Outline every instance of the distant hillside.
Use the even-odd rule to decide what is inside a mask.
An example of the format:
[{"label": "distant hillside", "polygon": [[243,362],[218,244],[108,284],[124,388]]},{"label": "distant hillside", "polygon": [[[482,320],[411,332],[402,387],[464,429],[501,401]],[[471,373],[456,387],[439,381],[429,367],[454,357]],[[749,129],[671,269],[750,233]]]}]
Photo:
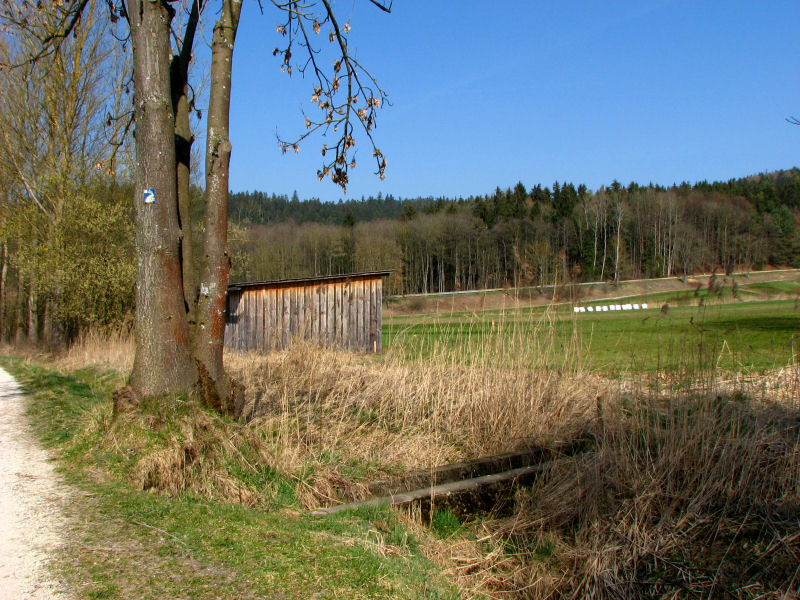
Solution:
[{"label": "distant hillside", "polygon": [[[454,205],[476,205],[503,194],[510,195],[513,191],[497,189],[494,194],[487,196],[471,196],[467,198],[396,198],[391,195],[332,202],[323,202],[316,198],[301,200],[296,193],[291,197],[258,191],[230,193],[229,214],[231,220],[241,225],[279,223],[283,222],[341,224],[351,215],[356,222],[407,218],[417,213],[434,213]],[[671,191],[683,193],[690,191],[705,193],[715,192],[725,196],[746,198],[759,213],[772,211],[783,205],[794,211],[800,209],[800,169],[792,168],[720,182],[703,181],[692,184],[686,182],[669,187],[629,183],[624,189],[647,189],[662,192]],[[560,190],[586,190],[585,186],[555,182],[551,188],[538,185],[525,192],[539,201],[560,204]],[[607,187],[611,188],[621,185],[615,181]]]},{"label": "distant hillside", "polygon": [[397,199],[390,195],[385,197],[380,195],[359,200],[351,199],[337,203],[323,202],[315,198],[301,201],[295,193],[291,199],[284,195],[267,194],[263,192],[240,192],[231,194],[229,201],[229,215],[231,220],[240,224],[266,224],[292,221],[297,224],[312,222],[316,223],[341,224],[351,215],[354,220],[360,222],[384,219],[398,219],[404,215],[404,210],[422,211],[450,201],[438,200],[431,198]]},{"label": "distant hillside", "polygon": [[800,170],[796,168],[721,182],[684,183],[667,187],[629,183],[626,187],[616,181],[595,191],[567,182],[554,182],[551,187],[518,185],[467,199],[430,198],[398,199],[389,196],[335,203],[255,193],[232,194],[229,213],[240,232],[231,244],[235,257],[233,280],[266,279],[384,269],[395,271],[388,285],[393,293],[438,292],[572,281],[613,281],[769,266],[800,266],[800,238],[797,219],[800,212]]}]

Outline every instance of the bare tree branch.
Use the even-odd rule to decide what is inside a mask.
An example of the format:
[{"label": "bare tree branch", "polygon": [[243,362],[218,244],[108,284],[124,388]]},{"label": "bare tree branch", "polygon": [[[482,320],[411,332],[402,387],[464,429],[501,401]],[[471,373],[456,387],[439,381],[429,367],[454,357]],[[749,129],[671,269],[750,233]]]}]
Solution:
[{"label": "bare tree branch", "polygon": [[[315,119],[303,110],[306,132],[291,141],[278,137],[279,145],[284,153],[291,149],[298,153],[300,144],[313,134],[320,132],[325,136],[331,131],[338,134],[337,142],[330,146],[322,144],[323,165],[317,172],[319,181],[328,176],[345,190],[349,179],[349,169],[355,168],[356,122],[369,141],[380,179],[385,177],[386,159],[376,145],[372,134],[377,122],[377,109],[388,103],[388,97],[375,78],[349,51],[347,36],[350,30],[350,22],[340,25],[329,0],[320,0],[321,10],[318,16],[313,9],[316,3],[296,0],[281,1],[274,0],[272,4],[287,14],[286,22],[277,26],[277,32],[287,37],[287,44],[283,49],[275,48],[272,55],[281,55],[283,62],[280,69],[291,76],[293,51],[295,43],[305,50],[305,62],[296,66],[297,71],[305,77],[308,73],[315,81],[311,100],[323,114]],[[316,37],[326,25],[330,27],[328,42],[336,47],[330,71],[321,65],[323,51],[313,46],[311,30]],[[377,1],[371,2],[387,13],[392,7]]]},{"label": "bare tree branch", "polygon": [[[40,42],[40,49],[21,62],[9,64],[0,63],[0,68],[12,68],[34,63],[42,58],[52,55],[58,51],[62,43],[77,27],[90,0],[73,0],[68,3],[55,27],[43,35],[36,35]],[[29,16],[25,14],[23,8],[17,7],[16,14],[12,14],[8,8],[0,15],[1,20],[14,25],[31,33],[35,33],[28,25]],[[14,5],[9,3],[5,6]]]},{"label": "bare tree branch", "polygon": [[[40,211],[52,222],[54,221],[54,217],[43,205],[40,201],[37,194],[28,178],[26,176],[24,172],[13,153],[8,153],[10,157],[17,175],[25,188],[26,191],[31,199]],[[4,140],[7,146],[11,148],[11,142],[4,127],[2,130]]]},{"label": "bare tree branch", "polygon": [[379,0],[369,0],[372,4],[381,10],[387,13],[391,13],[392,2],[390,1],[387,7],[384,3],[377,1]]}]

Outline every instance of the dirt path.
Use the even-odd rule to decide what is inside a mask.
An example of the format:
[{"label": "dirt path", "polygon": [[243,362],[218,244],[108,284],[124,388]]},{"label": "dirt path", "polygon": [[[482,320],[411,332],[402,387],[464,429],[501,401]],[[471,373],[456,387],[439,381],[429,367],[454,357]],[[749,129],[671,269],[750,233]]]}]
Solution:
[{"label": "dirt path", "polygon": [[0,368],[0,600],[43,599],[67,600],[68,596],[57,582],[51,580],[46,570],[46,562],[51,555],[61,548],[64,523],[61,507],[68,497],[68,488],[59,481],[47,454],[38,444],[24,415],[25,400],[13,378]]}]

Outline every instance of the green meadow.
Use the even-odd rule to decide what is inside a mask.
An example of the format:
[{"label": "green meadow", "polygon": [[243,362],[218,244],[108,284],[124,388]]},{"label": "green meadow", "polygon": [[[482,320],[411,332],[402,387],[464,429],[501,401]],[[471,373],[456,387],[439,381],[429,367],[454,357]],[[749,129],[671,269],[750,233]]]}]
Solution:
[{"label": "green meadow", "polygon": [[[487,344],[496,344],[498,338],[506,340],[508,360],[520,343],[536,343],[546,355],[541,358],[546,366],[561,368],[568,362],[578,361],[584,367],[606,373],[644,372],[706,368],[749,372],[780,368],[796,360],[800,345],[800,309],[796,300],[702,302],[703,294],[673,293],[651,295],[647,310],[573,313],[571,305],[476,312],[445,313],[387,318],[384,324],[384,345],[390,351],[398,351],[422,358],[439,353],[450,353],[469,362],[482,354],[480,348]],[[595,301],[586,305],[601,305],[609,302]]]}]

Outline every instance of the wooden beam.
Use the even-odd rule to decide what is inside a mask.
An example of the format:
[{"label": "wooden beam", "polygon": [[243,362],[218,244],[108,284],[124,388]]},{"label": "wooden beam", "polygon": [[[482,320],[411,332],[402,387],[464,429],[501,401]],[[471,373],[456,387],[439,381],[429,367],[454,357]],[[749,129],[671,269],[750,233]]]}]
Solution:
[{"label": "wooden beam", "polygon": [[325,516],[348,510],[387,505],[394,506],[407,504],[421,500],[425,500],[438,503],[445,499],[450,503],[459,496],[477,493],[483,494],[490,492],[489,488],[506,487],[522,482],[534,475],[569,459],[564,458],[556,460],[465,480],[457,481],[371,499],[366,501],[340,505],[328,508],[323,508],[310,512],[316,516]]}]

